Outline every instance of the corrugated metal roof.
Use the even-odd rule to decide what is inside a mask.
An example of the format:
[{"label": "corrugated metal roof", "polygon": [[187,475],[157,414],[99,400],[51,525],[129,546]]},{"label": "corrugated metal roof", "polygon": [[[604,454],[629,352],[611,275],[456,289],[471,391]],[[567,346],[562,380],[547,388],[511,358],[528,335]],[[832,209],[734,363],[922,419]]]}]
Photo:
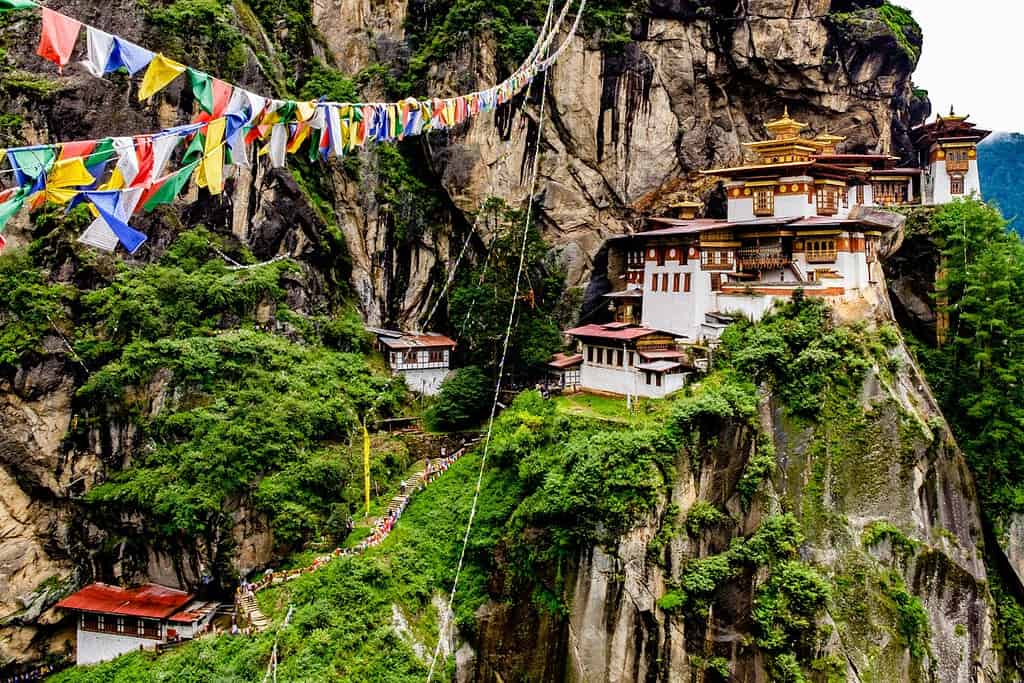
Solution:
[{"label": "corrugated metal roof", "polygon": [[103,583],[93,583],[57,603],[57,607],[73,610],[162,619],[176,612],[193,599],[194,595],[186,592],[154,584],[147,584],[133,588],[123,588]]},{"label": "corrugated metal roof", "polygon": [[398,338],[384,337],[379,338],[380,342],[391,349],[401,349],[441,347],[452,347],[456,346],[456,342],[446,336],[438,334],[423,334],[419,335],[411,334],[405,334]]},{"label": "corrugated metal roof", "polygon": [[551,361],[548,362],[548,365],[556,369],[565,369],[582,363],[583,358],[583,354],[575,354],[571,355],[562,353],[558,353],[553,356]]},{"label": "corrugated metal roof", "polygon": [[622,329],[609,329],[605,325],[597,324],[590,324],[568,330],[564,333],[575,336],[618,340],[623,341],[628,341],[655,334],[659,331],[639,326]]}]

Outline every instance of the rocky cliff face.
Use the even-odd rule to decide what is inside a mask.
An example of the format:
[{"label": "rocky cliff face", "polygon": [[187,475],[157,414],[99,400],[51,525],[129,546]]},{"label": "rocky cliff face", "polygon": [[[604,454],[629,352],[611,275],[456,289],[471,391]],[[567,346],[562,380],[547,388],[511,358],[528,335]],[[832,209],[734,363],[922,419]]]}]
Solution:
[{"label": "rocky cliff face", "polygon": [[[762,124],[788,106],[793,115],[848,138],[847,150],[907,152],[906,129],[925,114],[909,83],[918,48],[912,31],[902,32],[879,18],[876,1],[780,0],[718,1],[654,0],[634,12],[629,42],[601,42],[599,32],[577,37],[547,79],[548,117],[538,134],[538,92],[461,129],[425,138],[413,150],[437,211],[429,215],[430,229],[400,237],[394,221],[423,198],[407,193],[392,201],[378,192],[383,175],[377,150],[361,152],[358,175],[338,165],[318,169],[316,187],[286,171],[240,169],[219,199],[191,192],[175,210],[138,219],[150,240],[135,262],[158,258],[182,226],[201,224],[239,239],[261,260],[287,254],[307,263],[311,275],[298,294],[314,302],[350,284],[367,322],[413,325],[428,307],[437,268],[451,264],[483,201],[494,196],[520,207],[527,201],[527,169],[536,144],[542,153],[536,196],[539,222],[567,266],[569,287],[584,288],[605,237],[626,231],[637,216],[694,195],[716,207],[716,193],[694,172],[742,159],[744,142],[762,136]],[[0,661],[28,661],[61,644],[61,638],[36,637],[57,594],[81,575],[109,578],[149,575],[170,582],[193,583],[212,559],[199,549],[134,547],[119,540],[139,530],[126,519],[101,531],[83,520],[76,498],[130,457],[137,434],[115,421],[88,435],[85,448],[72,448],[65,437],[77,428],[74,391],[84,378],[61,338],[53,335],[40,356],[0,382],[0,647]],[[316,59],[352,74],[379,63],[399,73],[415,45],[416,23],[439,22],[449,5],[399,1],[318,0],[311,5],[315,38],[290,55],[301,35],[294,26],[262,21],[245,2],[219,5],[207,23],[234,27],[243,38],[230,77],[268,95]],[[60,78],[32,52],[36,20],[6,15],[1,99],[18,122],[2,131],[8,144],[87,138],[157,129],[189,117],[194,102],[178,83],[154,104],[140,105],[121,81],[101,82],[71,70]],[[580,611],[560,638],[578,676],[625,680],[649,669],[654,653],[683,652],[681,626],[648,613],[660,577],[632,555],[628,538],[616,559],[597,549],[579,561],[576,589]],[[225,51],[202,32],[169,37],[150,11],[130,1],[105,6],[79,0],[55,6],[97,25],[156,48],[172,38],[195,46],[182,57],[222,74]],[[431,69],[420,94],[465,91],[500,80],[495,37],[484,30]],[[919,526],[921,539],[931,542],[929,518],[949,514],[942,483],[955,493],[963,483],[944,470],[929,479],[942,453],[914,460],[921,500],[892,503]],[[241,570],[261,565],[271,554],[264,524],[238,500],[232,513],[239,552],[228,560]],[[6,233],[13,248],[39,236],[22,216]],[[980,615],[969,637],[972,658],[988,634]],[[55,279],[75,281],[74,263],[54,258]],[[638,583],[610,584],[606,570],[623,567]],[[963,520],[949,529],[966,549],[974,546]],[[479,225],[470,258],[482,255],[490,238]],[[163,399],[159,386],[141,390],[155,410]],[[977,579],[976,567],[955,556],[956,571]],[[368,99],[385,89],[371,77],[363,89]],[[984,614],[969,589],[965,608]],[[848,514],[866,511],[868,502],[853,500]],[[336,227],[344,237],[344,250],[330,237]],[[675,656],[671,667],[686,667],[686,659]],[[953,647],[936,640],[936,653]]]},{"label": "rocky cliff face", "polygon": [[[998,681],[1001,665],[994,643],[994,618],[982,557],[985,543],[971,476],[915,364],[900,344],[889,351],[895,373],[877,365],[868,373],[855,407],[843,415],[831,414],[815,425],[791,417],[779,399],[762,386],[758,427],[723,419],[698,454],[683,453],[675,466],[680,475],[654,515],[610,544],[586,547],[562,572],[568,612],[560,616],[531,609],[525,601],[512,606],[493,604],[481,609],[476,658],[464,658],[465,680],[672,681],[772,681],[767,653],[759,647],[755,608],[768,573],[761,569],[722,581],[709,608],[673,613],[666,598],[696,561],[721,556],[738,538],[747,537],[779,509],[794,509],[807,536],[800,559],[819,568],[832,588],[812,654],[813,681]],[[769,435],[775,454],[776,475],[747,508],[737,488],[744,468],[759,448],[757,433]],[[688,510],[707,502],[728,514],[724,523],[686,534]],[[652,543],[672,529],[676,534],[662,551],[652,552]],[[547,586],[560,584],[556,576],[541,577]],[[917,601],[917,628],[908,607]]]}]

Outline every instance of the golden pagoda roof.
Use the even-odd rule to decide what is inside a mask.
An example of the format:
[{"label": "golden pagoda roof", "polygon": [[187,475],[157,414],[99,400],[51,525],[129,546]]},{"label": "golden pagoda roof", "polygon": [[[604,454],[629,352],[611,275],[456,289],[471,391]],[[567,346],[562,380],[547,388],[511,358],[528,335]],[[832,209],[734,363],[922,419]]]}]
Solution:
[{"label": "golden pagoda roof", "polygon": [[823,132],[818,134],[814,139],[815,142],[820,142],[829,145],[834,145],[846,140],[846,136],[839,136],[831,134],[827,127]]},{"label": "golden pagoda roof", "polygon": [[782,118],[771,121],[765,124],[766,129],[777,139],[783,139],[795,137],[803,130],[808,127],[808,124],[792,119],[789,114],[787,105],[784,109]]}]

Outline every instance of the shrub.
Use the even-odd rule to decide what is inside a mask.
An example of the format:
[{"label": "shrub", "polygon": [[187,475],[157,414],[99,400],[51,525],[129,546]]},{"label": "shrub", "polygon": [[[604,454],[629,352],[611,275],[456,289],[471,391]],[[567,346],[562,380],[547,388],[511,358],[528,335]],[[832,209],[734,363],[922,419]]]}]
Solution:
[{"label": "shrub", "polygon": [[468,366],[458,370],[444,381],[436,398],[427,413],[427,419],[434,428],[447,431],[461,429],[472,425],[488,414],[493,398],[493,388],[491,382],[478,367]]}]

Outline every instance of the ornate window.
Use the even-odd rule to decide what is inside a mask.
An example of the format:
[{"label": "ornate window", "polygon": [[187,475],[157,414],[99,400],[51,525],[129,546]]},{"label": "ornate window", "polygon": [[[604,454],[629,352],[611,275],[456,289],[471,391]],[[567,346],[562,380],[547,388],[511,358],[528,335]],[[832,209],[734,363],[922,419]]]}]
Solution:
[{"label": "ornate window", "polygon": [[966,172],[969,168],[969,152],[967,148],[955,148],[947,151],[946,156],[946,163],[947,171],[953,171]]},{"label": "ornate window", "polygon": [[818,239],[805,241],[805,250],[806,258],[808,263],[833,263],[836,259],[836,243],[834,239]]},{"label": "ornate window", "polygon": [[950,176],[950,193],[953,195],[964,195],[964,180],[963,176],[956,175],[954,176]]},{"label": "ornate window", "polygon": [[818,215],[829,216],[835,215],[838,211],[839,191],[836,186],[826,185],[817,186],[817,211]]},{"label": "ornate window", "polygon": [[774,213],[774,188],[767,188],[765,189],[757,189],[753,191],[753,212],[755,216],[772,216]]},{"label": "ornate window", "polygon": [[856,188],[856,201],[858,205],[863,205],[865,201],[865,191],[863,185],[858,185]]},{"label": "ornate window", "polygon": [[908,200],[908,190],[906,181],[880,181],[872,184],[874,204],[881,206],[906,203]]},{"label": "ornate window", "polygon": [[702,269],[707,270],[731,270],[733,266],[733,254],[732,250],[703,250],[701,254],[701,261]]}]

